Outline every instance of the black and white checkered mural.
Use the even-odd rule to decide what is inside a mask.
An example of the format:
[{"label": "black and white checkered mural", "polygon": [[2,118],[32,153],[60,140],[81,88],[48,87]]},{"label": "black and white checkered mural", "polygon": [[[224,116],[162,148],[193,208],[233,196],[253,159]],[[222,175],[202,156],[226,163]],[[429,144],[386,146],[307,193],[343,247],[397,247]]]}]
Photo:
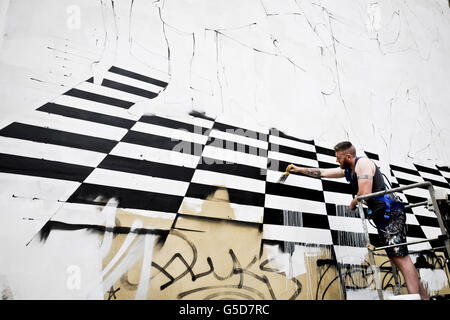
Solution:
[{"label": "black and white checkered mural", "polygon": [[[32,113],[0,129],[0,170],[4,189],[8,189],[7,180],[16,179],[25,185],[34,179],[58,181],[69,191],[56,200],[65,204],[50,218],[68,223],[96,224],[95,218],[87,216],[79,221],[70,213],[82,207],[104,205],[109,198],[118,199],[118,207],[149,216],[164,217],[168,222],[162,229],[169,229],[179,215],[194,215],[211,194],[219,187],[227,189],[231,208],[235,211],[234,220],[262,225],[263,239],[268,243],[294,243],[333,246],[337,254],[342,247],[361,248],[365,246],[362,224],[358,215],[347,208],[353,196],[345,179],[323,179],[291,174],[284,184],[275,183],[289,163],[303,166],[327,168],[337,167],[331,146],[316,145],[314,141],[286,135],[277,129],[257,130],[242,128],[210,118],[196,111],[176,119],[155,115],[136,115],[129,111],[136,101],[155,98],[167,85],[167,80],[160,80],[118,67],[111,67],[100,85],[95,85],[92,78],[69,90],[52,102],[43,105]],[[408,166],[391,164],[389,172],[385,172],[393,187],[426,181],[450,194],[450,169],[445,167],[425,166],[412,163]],[[435,237],[441,234],[436,215],[422,206],[407,211],[408,241],[412,241]],[[404,201],[411,203],[421,202],[429,197],[427,189],[415,188],[399,194]],[[426,250],[440,244],[431,242],[414,245],[411,249]],[[368,224],[371,242],[377,244],[376,230]],[[366,156],[379,163],[380,159],[376,154],[366,152]],[[12,191],[11,197],[21,197]]]},{"label": "black and white checkered mural", "polygon": [[[363,224],[359,214],[348,209],[352,197],[349,185],[344,179],[330,179],[291,174],[284,183],[276,183],[290,163],[308,167],[332,168],[337,166],[332,145],[317,145],[314,141],[286,135],[279,129],[244,128],[195,111],[175,118],[156,114],[144,114],[132,111],[135,103],[155,98],[168,84],[169,79],[158,79],[114,65],[98,85],[92,77],[49,102],[0,129],[0,182],[4,199],[9,206],[16,206],[25,220],[31,207],[41,212],[41,228],[58,225],[106,229],[108,225],[106,205],[113,201],[113,208],[122,209],[127,214],[146,218],[150,223],[137,226],[132,223],[115,228],[119,232],[126,233],[135,228],[158,234],[166,234],[172,229],[189,230],[190,226],[183,224],[183,217],[209,218],[258,226],[262,236],[262,245],[275,246],[290,253],[299,245],[312,246],[330,249],[334,260],[342,267],[362,264],[367,254]],[[450,194],[450,171],[448,167],[428,166],[416,164],[383,164],[376,153],[366,152],[360,156],[367,156],[382,168],[391,187],[403,186],[418,182],[430,181],[434,186]],[[435,213],[422,206],[407,209],[407,241],[413,241],[434,238],[442,234]],[[227,191],[225,200],[233,211],[233,215],[223,216],[211,206],[211,197],[218,189]],[[413,203],[425,201],[429,196],[427,189],[415,188],[397,194],[404,202]],[[443,246],[442,242],[432,241],[409,246],[412,252],[420,252]],[[377,230],[367,223],[371,244],[378,245]],[[208,210],[203,210],[206,203],[210,205]]]}]

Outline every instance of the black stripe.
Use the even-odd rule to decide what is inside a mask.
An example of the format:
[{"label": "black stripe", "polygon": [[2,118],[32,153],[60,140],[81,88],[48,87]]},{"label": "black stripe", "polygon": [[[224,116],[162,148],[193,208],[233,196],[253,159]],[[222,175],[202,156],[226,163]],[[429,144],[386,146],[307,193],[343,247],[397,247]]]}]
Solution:
[{"label": "black stripe", "polygon": [[337,164],[332,164],[327,162],[323,162],[319,160],[318,163],[319,168],[327,169],[330,168],[339,168],[339,165]]},{"label": "black stripe", "polygon": [[412,195],[404,194],[409,204],[414,204],[426,201],[427,199],[428,198],[414,196]]},{"label": "black stripe", "polygon": [[420,238],[426,239],[426,236],[423,231],[420,225],[412,225],[408,224],[407,227],[406,235],[407,237]]},{"label": "black stripe", "polygon": [[145,115],[141,117],[139,121],[151,124],[167,127],[175,129],[181,129],[186,130],[192,133],[195,133],[204,135],[205,133],[209,135],[209,129],[203,127],[174,120],[153,115]]},{"label": "black stripe", "polygon": [[375,160],[379,160],[379,156],[376,154],[366,151],[363,152],[367,155],[367,157],[370,159]]},{"label": "black stripe", "polygon": [[423,166],[416,164],[413,165],[417,168],[418,172],[419,171],[428,173],[439,176],[442,176],[438,169],[434,169],[436,168],[431,168]]},{"label": "black stripe", "polygon": [[127,101],[102,95],[85,91],[79,89],[73,88],[63,94],[66,95],[71,96],[92,101],[107,104],[118,107],[126,109],[128,109],[135,103]]},{"label": "black stripe", "polygon": [[[263,223],[266,224],[282,225],[289,226],[295,226],[311,228],[324,229],[328,229],[330,228],[328,219],[326,215],[315,214],[311,213],[304,212],[286,211],[286,213],[282,210],[278,209],[266,208],[264,210],[264,218]],[[287,216],[287,221],[284,220]]]},{"label": "black stripe", "polygon": [[450,167],[448,166],[437,166],[437,167],[440,171],[449,172],[450,172]]},{"label": "black stripe", "polygon": [[0,130],[0,136],[8,137],[39,142],[52,144],[99,152],[105,153],[109,153],[117,143],[117,141],[110,140],[78,134],[70,133],[62,131],[19,123],[12,123],[12,124]]},{"label": "black stripe", "polygon": [[357,247],[366,247],[366,242],[365,235],[364,233],[360,233],[350,232],[339,230],[329,230],[331,231],[332,241],[334,245],[344,246]]},{"label": "black stripe", "polygon": [[[339,205],[331,203],[326,203],[326,207],[327,215],[331,216],[346,217],[356,218],[360,218],[360,216],[358,210],[350,210],[348,205]],[[363,208],[364,214],[365,212],[365,217],[367,217],[367,208]]]},{"label": "black stripe", "polygon": [[296,156],[310,159],[315,160],[317,160],[317,157],[315,152],[314,152],[298,149],[292,147],[271,143],[269,143],[269,150],[285,154],[288,154]]},{"label": "black stripe", "polygon": [[95,168],[90,167],[64,163],[55,161],[45,160],[5,154],[0,154],[0,172],[11,173],[30,176],[34,176],[57,179],[82,182]]},{"label": "black stripe", "polygon": [[418,171],[406,168],[401,167],[394,165],[390,165],[390,168],[393,170],[402,172],[418,176],[420,177],[420,175]]},{"label": "black stripe", "polygon": [[261,243],[264,245],[277,246],[281,252],[286,253],[286,252],[293,253],[292,248],[296,245],[308,246],[312,246],[315,248],[321,248],[333,250],[333,249],[332,245],[324,244],[316,244],[304,243],[288,241],[277,240],[267,239],[262,239]]},{"label": "black stripe", "polygon": [[225,132],[242,136],[256,139],[258,140],[267,142],[268,140],[268,134],[263,133],[254,131],[252,130],[241,128],[226,124],[222,123],[216,121],[213,126],[212,128],[215,129]]},{"label": "black stripe", "polygon": [[[420,182],[416,182],[401,178],[396,177],[398,178],[396,178],[397,181],[401,186],[405,186],[418,183]],[[425,186],[420,186],[419,188],[427,190],[429,189]]]},{"label": "black stripe", "polygon": [[414,214],[416,215],[414,215],[421,227],[422,226],[428,226],[435,227],[439,228],[440,227],[438,221],[439,220],[435,217],[421,216],[423,215]]},{"label": "black stripe", "polygon": [[130,129],[136,122],[131,120],[99,113],[84,110],[75,108],[53,103],[48,103],[37,109],[39,111],[51,113],[73,118],[104,124],[123,128]]},{"label": "black stripe", "polygon": [[314,145],[314,141],[312,140],[306,140],[294,137],[286,134],[279,130],[275,128],[271,128],[269,132],[270,132],[270,135],[281,137],[287,139],[296,141],[308,144]]},{"label": "black stripe", "polygon": [[189,115],[190,115],[194,117],[200,118],[211,121],[215,122],[214,121],[216,120],[210,117],[206,116],[205,112],[199,112],[194,110],[189,113]]},{"label": "black stripe", "polygon": [[102,86],[118,90],[132,94],[144,97],[150,99],[152,99],[159,95],[158,94],[150,91],[139,88],[129,85],[121,83],[107,79],[103,79],[102,84]]},{"label": "black stripe", "polygon": [[189,168],[142,160],[134,159],[112,155],[108,155],[98,166],[100,168],[124,172],[169,179],[181,181],[190,182],[194,173],[195,169]]},{"label": "black stripe", "polygon": [[[373,246],[378,247],[385,246],[386,244],[387,243],[382,243],[380,238],[378,234],[375,234],[369,233],[369,241]],[[383,250],[382,253],[384,253]]]},{"label": "black stripe", "polygon": [[[225,188],[228,193],[230,203],[263,207],[265,199],[265,195],[261,193],[252,192],[248,191],[229,188]],[[201,199],[206,199],[210,196],[212,196],[219,187],[215,186],[195,183],[191,183],[186,193],[186,197],[189,197]]]},{"label": "black stripe", "polygon": [[112,66],[108,71],[114,73],[128,77],[133,78],[137,80],[145,82],[159,86],[165,88],[168,84],[169,83],[159,80],[143,75],[130,71],[114,66]]},{"label": "black stripe", "polygon": [[335,192],[339,193],[352,194],[352,189],[350,184],[348,183],[339,182],[327,180],[322,180],[323,191]]},{"label": "black stripe", "polygon": [[173,139],[166,137],[150,134],[131,130],[122,138],[121,142],[125,142],[135,144],[168,150],[171,150],[188,154],[201,156],[204,146],[201,144]]},{"label": "black stripe", "polygon": [[335,151],[332,149],[330,149],[322,147],[316,145],[315,148],[316,146],[316,152],[322,154],[334,157],[336,156]]},{"label": "black stripe", "polygon": [[206,145],[223,149],[235,151],[262,157],[267,157],[267,150],[265,149],[252,146],[246,144],[238,143],[233,141],[216,138],[209,137],[207,143],[206,141]]},{"label": "black stripe", "polygon": [[321,191],[283,184],[277,183],[266,182],[266,194],[276,195],[285,197],[289,197],[293,198],[310,200],[315,201],[324,202],[324,196],[322,191]]},{"label": "black stripe", "polygon": [[234,163],[226,163],[225,161],[204,157],[202,157],[197,167],[197,169],[210,171],[223,173],[233,175],[249,178],[261,180],[266,181],[266,169],[245,165]]},{"label": "black stripe", "polygon": [[184,197],[172,195],[150,192],[107,186],[83,183],[66,202],[75,203],[91,204],[100,205],[104,205],[110,199],[115,197],[118,201],[118,208],[127,208],[160,211],[171,213],[177,213]]},{"label": "black stripe", "polygon": [[434,187],[439,187],[447,189],[450,189],[450,184],[448,183],[443,182],[434,180],[424,177],[423,176],[423,180],[429,182],[431,182]]}]

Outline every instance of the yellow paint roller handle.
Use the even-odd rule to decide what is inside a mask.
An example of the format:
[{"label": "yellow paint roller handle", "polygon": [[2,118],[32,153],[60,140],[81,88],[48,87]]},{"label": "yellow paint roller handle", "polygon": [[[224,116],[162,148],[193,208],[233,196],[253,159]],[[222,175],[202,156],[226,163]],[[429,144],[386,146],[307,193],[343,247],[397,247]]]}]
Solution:
[{"label": "yellow paint roller handle", "polygon": [[290,164],[287,168],[284,174],[287,175],[291,172],[288,171],[295,165],[291,164]]}]

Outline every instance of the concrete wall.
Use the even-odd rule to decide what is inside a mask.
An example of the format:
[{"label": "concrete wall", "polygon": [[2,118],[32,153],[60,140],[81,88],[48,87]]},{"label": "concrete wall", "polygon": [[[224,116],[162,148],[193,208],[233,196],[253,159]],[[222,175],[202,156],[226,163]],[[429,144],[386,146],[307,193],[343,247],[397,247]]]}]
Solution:
[{"label": "concrete wall", "polygon": [[[448,62],[450,9],[447,1],[199,1],[86,1],[0,1],[0,109],[0,174],[1,238],[0,289],[4,299],[377,299],[368,265],[362,220],[347,208],[352,198],[345,179],[332,180],[290,175],[284,184],[276,183],[289,163],[314,167],[336,167],[332,146],[341,140],[352,140],[359,155],[373,159],[394,187],[429,180],[447,196],[450,192],[450,155]],[[446,294],[450,289],[440,241],[408,246],[423,282],[431,295]],[[421,206],[407,211],[408,241],[437,237],[442,233],[435,214]],[[387,257],[377,256],[385,295],[393,295],[392,273]],[[413,203],[429,198],[426,188],[399,192],[402,201]],[[376,229],[368,224],[371,243],[377,243]]]}]

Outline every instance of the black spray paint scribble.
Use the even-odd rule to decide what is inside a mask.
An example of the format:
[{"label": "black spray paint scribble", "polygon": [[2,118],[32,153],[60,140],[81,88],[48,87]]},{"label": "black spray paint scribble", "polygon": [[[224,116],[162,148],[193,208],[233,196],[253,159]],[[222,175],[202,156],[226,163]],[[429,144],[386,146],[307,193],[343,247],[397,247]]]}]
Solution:
[{"label": "black spray paint scribble", "polygon": [[[160,290],[163,291],[181,279],[189,275],[193,285],[197,279],[211,275],[218,281],[224,281],[236,276],[238,277],[238,283],[234,285],[221,285],[200,287],[185,291],[178,294],[177,298],[181,299],[194,293],[211,289],[235,289],[249,292],[255,294],[261,299],[268,299],[259,289],[245,285],[247,278],[255,279],[263,285],[268,290],[271,299],[276,300],[277,296],[267,276],[263,274],[258,274],[249,270],[253,266],[258,263],[258,259],[255,255],[247,266],[242,266],[240,261],[231,248],[228,252],[233,264],[229,274],[225,276],[221,276],[215,272],[213,260],[208,256],[207,261],[209,269],[196,274],[193,270],[197,262],[198,254],[196,246],[184,235],[176,231],[172,230],[172,235],[179,237],[189,246],[192,251],[192,261],[188,262],[181,253],[175,253],[163,266],[152,261],[152,266],[159,271],[169,279],[167,282],[160,286]],[[177,259],[182,262],[185,267],[178,275],[173,275],[167,270],[173,262]],[[298,297],[302,289],[302,285],[296,278],[286,279],[292,282],[296,288],[294,292],[288,299],[293,300]],[[271,260],[267,259],[259,263],[259,269],[264,272],[279,274],[281,270],[265,267]],[[153,279],[157,274],[152,276]]]}]

